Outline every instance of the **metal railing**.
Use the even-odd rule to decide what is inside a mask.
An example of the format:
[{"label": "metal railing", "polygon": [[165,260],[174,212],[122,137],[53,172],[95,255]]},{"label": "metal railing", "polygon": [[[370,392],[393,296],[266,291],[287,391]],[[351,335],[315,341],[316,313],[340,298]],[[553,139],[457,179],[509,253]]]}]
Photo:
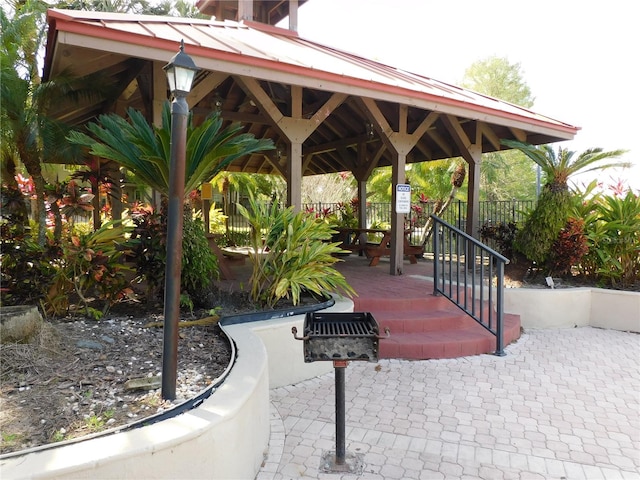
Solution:
[{"label": "metal railing", "polygon": [[432,214],[434,222],[433,232],[434,278],[434,295],[442,295],[446,297],[497,338],[495,354],[500,356],[505,355],[503,347],[504,307],[504,266],[509,260],[461,230]]}]

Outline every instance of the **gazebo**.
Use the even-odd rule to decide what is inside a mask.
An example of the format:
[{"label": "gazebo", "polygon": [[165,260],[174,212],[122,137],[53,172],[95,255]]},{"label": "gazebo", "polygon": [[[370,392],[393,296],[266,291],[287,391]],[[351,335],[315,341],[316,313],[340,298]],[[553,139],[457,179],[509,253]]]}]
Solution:
[{"label": "gazebo", "polygon": [[[504,149],[500,139],[513,139],[537,145],[573,139],[578,128],[506,102],[303,39],[293,30],[270,25],[289,15],[291,28],[295,28],[298,5],[304,1],[266,2],[261,0],[230,2],[200,0],[199,7],[205,12],[238,18],[213,20],[49,9],[48,15],[49,28],[43,80],[52,80],[67,68],[79,77],[97,73],[113,87],[108,95],[63,105],[51,114],[75,127],[95,119],[99,114],[115,112],[123,115],[129,106],[142,111],[152,123],[160,123],[161,105],[169,96],[164,67],[184,39],[185,51],[201,69],[187,98],[196,123],[217,108],[226,122],[239,121],[258,138],[272,138],[277,149],[236,160],[227,169],[234,172],[277,174],[287,178],[287,203],[301,209],[301,177],[350,170],[357,180],[360,205],[366,205],[366,181],[375,167],[392,166],[393,187],[392,205],[396,205],[397,185],[405,184],[405,164],[461,157],[469,164],[467,232],[472,235],[477,224],[481,154]],[[392,211],[390,275],[402,274],[404,214]],[[359,221],[364,224],[364,210]],[[258,18],[259,22],[242,18]]]}]

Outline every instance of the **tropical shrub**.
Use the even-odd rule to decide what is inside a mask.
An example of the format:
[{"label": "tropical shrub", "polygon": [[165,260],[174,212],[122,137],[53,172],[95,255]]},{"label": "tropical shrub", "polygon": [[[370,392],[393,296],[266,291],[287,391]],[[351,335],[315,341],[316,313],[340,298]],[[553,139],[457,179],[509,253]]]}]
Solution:
[{"label": "tropical shrub", "polygon": [[588,236],[593,255],[597,260],[596,274],[602,279],[603,283],[616,288],[625,288],[631,286],[640,279],[640,197],[629,190],[625,196],[604,196],[596,206],[597,219],[592,225],[592,229],[588,232]]},{"label": "tropical shrub", "polygon": [[569,274],[573,266],[579,265],[583,257],[588,251],[587,238],[584,232],[585,223],[583,219],[569,218],[565,226],[560,232],[552,248],[547,261],[547,268],[549,273],[559,275]]},{"label": "tropical shrub", "polygon": [[340,260],[333,255],[342,252],[337,243],[328,242],[335,231],[326,223],[304,212],[295,213],[292,207],[281,209],[275,202],[271,206],[257,202],[251,196],[249,208],[238,205],[239,212],[247,219],[251,227],[253,253],[251,257],[253,268],[251,279],[251,299],[271,309],[282,299],[290,299],[296,306],[305,292],[321,296],[329,292],[341,293],[350,296],[356,294],[342,275],[331,266]]},{"label": "tropical shrub", "polygon": [[134,281],[138,283],[143,283],[147,286],[144,295],[147,303],[151,303],[159,297],[164,284],[164,280],[166,260],[166,224],[159,213],[155,213],[151,207],[143,205],[134,205],[130,212],[132,221],[134,225],[130,237],[125,245],[128,251],[127,260],[133,264],[136,273]]},{"label": "tropical shrub", "polygon": [[516,222],[487,222],[479,229],[479,233],[483,242],[485,243],[489,243],[502,255],[510,259],[513,257],[513,246],[516,236],[518,230]]},{"label": "tropical shrub", "polygon": [[[58,316],[66,314],[74,305],[70,300],[71,296],[79,301],[88,316],[99,318],[106,313],[113,304],[127,295],[129,282],[124,274],[128,269],[121,260],[125,235],[131,229],[123,226],[121,221],[112,221],[104,224],[100,229],[88,234],[72,235],[69,241],[62,242],[62,259],[45,300],[45,312]],[[103,304],[101,309],[97,309],[93,306],[95,302],[92,297]]]},{"label": "tropical shrub", "polygon": [[197,306],[206,306],[206,299],[213,281],[219,277],[218,259],[209,247],[202,220],[185,214],[183,227],[182,248],[182,264],[181,287],[185,294],[189,296],[192,303]]},{"label": "tropical shrub", "polygon": [[[134,263],[136,274],[136,281],[146,283],[147,288],[145,294],[147,302],[151,303],[159,297],[165,283],[167,217],[165,213],[156,214],[150,206],[136,206],[132,211],[132,218],[134,225],[131,236],[126,245],[129,252],[130,261]],[[213,280],[219,277],[218,260],[209,247],[202,221],[194,218],[187,210],[184,217],[182,243],[181,287],[185,297],[183,302],[202,306]]]},{"label": "tropical shrub", "polygon": [[624,150],[618,150],[606,152],[599,148],[589,149],[576,156],[576,152],[559,147],[556,153],[550,145],[535,146],[513,140],[502,140],[502,144],[521,151],[540,166],[545,176],[545,184],[543,188],[536,207],[530,214],[516,238],[515,248],[538,266],[544,266],[562,229],[566,226],[572,205],[572,195],[568,186],[568,180],[570,176],[580,172],[587,172],[617,166],[628,166],[627,162],[615,162],[603,163],[623,154]]},{"label": "tropical shrub", "polygon": [[8,238],[3,237],[1,248],[0,260],[1,270],[0,275],[2,287],[1,291],[1,305],[39,305],[46,295],[53,281],[56,271],[56,263],[61,256],[59,247],[51,242],[47,242],[43,247],[29,236]]}]

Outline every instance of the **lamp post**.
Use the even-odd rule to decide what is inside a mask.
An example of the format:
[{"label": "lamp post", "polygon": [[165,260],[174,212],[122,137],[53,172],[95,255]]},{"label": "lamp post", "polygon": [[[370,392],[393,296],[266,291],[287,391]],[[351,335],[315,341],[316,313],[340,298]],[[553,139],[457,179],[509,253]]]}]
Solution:
[{"label": "lamp post", "polygon": [[184,51],[184,42],[182,39],[179,51],[164,68],[166,72],[170,90],[173,97],[171,108],[170,167],[167,229],[164,312],[164,325],[161,398],[168,400],[174,400],[176,396],[178,337],[178,324],[180,312],[180,299],[184,200],[186,142],[188,107],[185,97],[189,92],[198,69],[192,59]]}]

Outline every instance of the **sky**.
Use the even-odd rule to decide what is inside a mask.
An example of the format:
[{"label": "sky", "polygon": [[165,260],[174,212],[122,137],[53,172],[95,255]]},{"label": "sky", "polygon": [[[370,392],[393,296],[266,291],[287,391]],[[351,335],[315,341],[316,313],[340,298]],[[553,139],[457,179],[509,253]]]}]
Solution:
[{"label": "sky", "polygon": [[[622,159],[634,163],[631,169],[601,172],[598,177],[607,185],[623,178],[636,191],[640,191],[640,149],[637,144],[640,109],[640,83],[637,76],[640,71],[640,33],[636,2],[632,0],[532,0],[309,0],[299,9],[298,32],[301,37],[364,56],[371,59],[445,82],[459,84],[467,68],[476,61],[492,56],[507,58],[511,64],[520,63],[520,71],[535,100],[533,111],[582,128],[573,141],[556,144],[580,153],[588,148],[599,147],[605,150],[628,149]],[[580,184],[592,178],[591,174],[577,179]]]}]

